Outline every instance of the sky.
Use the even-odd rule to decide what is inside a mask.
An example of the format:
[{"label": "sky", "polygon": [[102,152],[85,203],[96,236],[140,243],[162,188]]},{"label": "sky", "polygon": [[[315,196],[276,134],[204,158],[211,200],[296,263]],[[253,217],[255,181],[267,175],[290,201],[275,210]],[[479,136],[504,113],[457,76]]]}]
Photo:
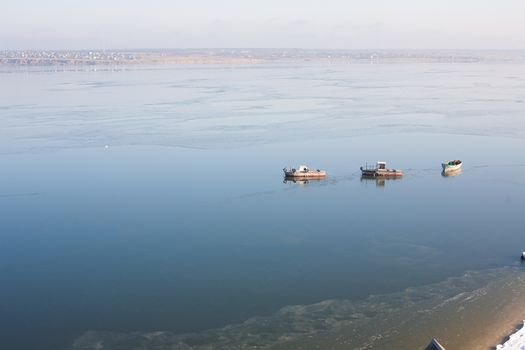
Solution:
[{"label": "sky", "polygon": [[35,0],[3,0],[0,4],[0,49],[122,49],[145,48],[288,48],[345,49],[525,49],[525,0],[265,0]]}]

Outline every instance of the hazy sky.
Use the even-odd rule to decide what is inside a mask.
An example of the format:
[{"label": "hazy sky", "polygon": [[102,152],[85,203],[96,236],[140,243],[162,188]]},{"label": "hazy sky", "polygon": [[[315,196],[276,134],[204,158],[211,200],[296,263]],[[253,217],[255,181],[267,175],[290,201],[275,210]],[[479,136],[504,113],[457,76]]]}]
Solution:
[{"label": "hazy sky", "polygon": [[298,0],[170,0],[3,0],[0,6],[0,49],[52,48],[57,49],[104,48],[187,48],[210,47],[261,47],[342,48],[346,49],[389,48],[468,48],[525,49],[525,0],[324,0],[320,1]]}]

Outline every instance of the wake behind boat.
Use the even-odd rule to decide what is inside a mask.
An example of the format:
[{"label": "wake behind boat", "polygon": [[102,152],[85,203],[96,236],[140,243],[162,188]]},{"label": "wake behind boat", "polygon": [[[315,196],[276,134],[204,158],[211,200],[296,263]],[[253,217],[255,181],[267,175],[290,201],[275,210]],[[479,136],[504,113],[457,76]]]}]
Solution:
[{"label": "wake behind boat", "polygon": [[326,171],[324,170],[317,169],[313,170],[308,167],[309,166],[304,165],[300,165],[298,169],[292,168],[283,168],[283,170],[285,177],[290,178],[321,178],[326,176]]}]

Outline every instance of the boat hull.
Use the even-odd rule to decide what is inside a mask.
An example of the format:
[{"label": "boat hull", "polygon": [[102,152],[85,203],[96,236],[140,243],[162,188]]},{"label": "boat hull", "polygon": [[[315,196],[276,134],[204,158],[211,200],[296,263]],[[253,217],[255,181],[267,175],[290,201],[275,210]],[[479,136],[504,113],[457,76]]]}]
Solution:
[{"label": "boat hull", "polygon": [[442,176],[445,177],[454,177],[462,174],[462,168],[455,170],[451,170],[445,171],[444,169],[441,173]]},{"label": "boat hull", "polygon": [[362,177],[402,177],[404,173],[400,170],[394,169],[376,169],[370,170],[366,169],[362,169]]},{"label": "boat hull", "polygon": [[326,177],[326,172],[324,171],[317,171],[301,172],[295,171],[297,172],[288,172],[284,172],[286,178],[319,178]]},{"label": "boat hull", "polygon": [[460,169],[461,169],[461,164],[459,165],[454,166],[450,166],[446,164],[442,164],[443,171],[447,172],[452,171],[456,171]]}]

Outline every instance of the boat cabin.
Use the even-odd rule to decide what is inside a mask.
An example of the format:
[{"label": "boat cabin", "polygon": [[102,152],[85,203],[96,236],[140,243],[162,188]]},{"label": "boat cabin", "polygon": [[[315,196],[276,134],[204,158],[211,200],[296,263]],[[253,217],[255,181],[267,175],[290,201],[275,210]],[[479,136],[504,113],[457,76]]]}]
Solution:
[{"label": "boat cabin", "polygon": [[386,162],[382,161],[378,161],[377,163],[377,167],[375,168],[380,169],[386,169]]},{"label": "boat cabin", "polygon": [[309,170],[309,168],[305,165],[300,165],[298,171],[301,172],[308,172]]}]

